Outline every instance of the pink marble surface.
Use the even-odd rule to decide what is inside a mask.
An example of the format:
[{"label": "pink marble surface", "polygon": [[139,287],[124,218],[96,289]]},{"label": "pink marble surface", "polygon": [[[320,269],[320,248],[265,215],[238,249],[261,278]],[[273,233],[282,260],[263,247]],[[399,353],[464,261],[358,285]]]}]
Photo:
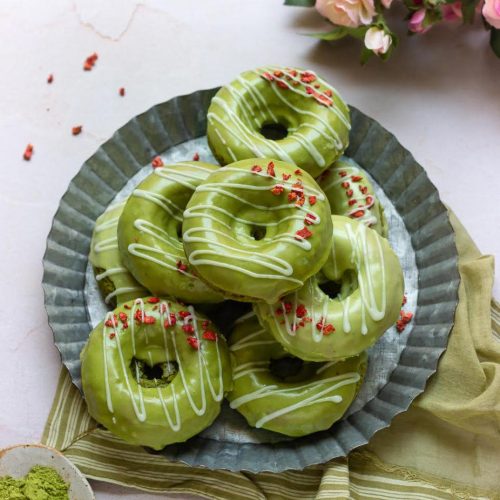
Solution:
[{"label": "pink marble surface", "polygon": [[[0,171],[1,268],[0,307],[2,319],[0,361],[0,446],[38,441],[51,403],[60,366],[43,306],[41,262],[50,225],[60,198],[85,159],[122,124],[151,106],[176,95],[223,84],[245,69],[272,63],[313,68],[334,84],[348,101],[376,119],[395,134],[425,168],[446,202],[458,215],[482,251],[500,257],[500,220],[498,206],[500,179],[500,63],[487,48],[487,35],[478,26],[457,31],[446,27],[434,30],[420,38],[403,39],[401,46],[391,61],[383,64],[375,60],[363,68],[357,63],[358,49],[353,42],[334,47],[299,34],[326,27],[313,11],[283,7],[280,0],[255,0],[251,2],[176,0],[97,0],[3,1],[0,5],[0,57],[3,75],[0,81],[0,149],[3,159]],[[98,500],[125,497],[144,499],[155,496],[94,482]],[[100,55],[93,72],[82,72],[83,60],[95,50]],[[28,141],[36,147],[31,163],[20,158]],[[75,138],[71,133],[72,126],[83,124],[83,133]],[[47,74],[54,73],[53,85],[46,84]],[[119,97],[118,88],[126,87],[126,97]],[[497,276],[495,296],[499,296],[500,284]]]}]

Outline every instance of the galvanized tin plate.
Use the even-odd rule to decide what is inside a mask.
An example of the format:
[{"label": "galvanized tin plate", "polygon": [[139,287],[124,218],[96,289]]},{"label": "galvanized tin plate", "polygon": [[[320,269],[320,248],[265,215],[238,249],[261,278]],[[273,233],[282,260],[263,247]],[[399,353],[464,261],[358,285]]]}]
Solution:
[{"label": "galvanized tin plate", "polygon": [[[414,321],[400,336],[392,327],[369,352],[369,369],[361,391],[344,418],[327,431],[296,439],[249,427],[241,416],[226,405],[215,423],[202,433],[186,442],[167,447],[161,453],[169,458],[195,466],[254,472],[299,469],[345,455],[355,448],[366,443],[379,430],[388,426],[395,415],[406,410],[415,397],[423,391],[430,375],[435,372],[440,355],[445,350],[457,303],[459,278],[454,234],[445,208],[424,170],[387,130],[355,108],[351,108],[352,126],[348,155],[354,158],[370,176],[387,215],[390,229],[389,240],[401,261],[405,276],[405,287],[408,299],[405,309],[414,312]],[[206,113],[212,97],[218,89],[210,89],[175,98],[152,108],[124,125],[86,161],[71,183],[61,202],[48,237],[43,280],[45,304],[56,345],[75,385],[81,387],[79,355],[93,326],[102,319],[105,308],[99,295],[88,261],[89,246],[95,220],[113,200],[125,197],[150,170],[150,159],[159,154],[167,161],[189,160],[196,150],[205,162],[212,159],[204,136],[206,128]]]}]

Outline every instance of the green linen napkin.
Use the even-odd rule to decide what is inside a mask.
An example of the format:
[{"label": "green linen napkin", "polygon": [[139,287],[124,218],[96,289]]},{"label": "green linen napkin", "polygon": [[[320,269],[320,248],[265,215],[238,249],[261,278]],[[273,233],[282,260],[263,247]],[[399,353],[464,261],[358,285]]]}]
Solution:
[{"label": "green linen napkin", "polygon": [[140,447],[129,445],[102,428],[88,415],[85,404],[79,392],[72,384],[66,368],[62,369],[53,404],[43,433],[42,442],[61,450],[87,477],[134,487],[153,492],[185,493],[211,499],[320,499],[347,498],[372,499],[376,498],[415,499],[500,498],[500,305],[490,299],[493,280],[493,257],[481,255],[458,220],[450,212],[450,218],[456,233],[461,279],[457,312],[448,347],[424,393],[415,400],[408,411],[396,417],[390,427],[377,433],[368,445],[353,452],[348,456],[300,471],[254,474],[207,470],[169,461],[162,456],[150,454]]}]

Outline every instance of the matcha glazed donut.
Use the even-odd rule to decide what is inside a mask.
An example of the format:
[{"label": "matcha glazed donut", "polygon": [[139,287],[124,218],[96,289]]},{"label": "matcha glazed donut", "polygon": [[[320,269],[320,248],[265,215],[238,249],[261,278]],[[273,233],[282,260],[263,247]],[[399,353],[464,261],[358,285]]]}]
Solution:
[{"label": "matcha glazed donut", "polygon": [[209,426],[218,415],[224,394],[231,388],[229,353],[224,339],[209,320],[195,312],[192,307],[186,307],[178,303],[162,301],[154,296],[127,303],[107,314],[106,319],[93,330],[81,355],[82,365],[82,384],[90,415],[109,430],[129,443],[151,447],[157,450],[171,443],[184,441]]},{"label": "matcha glazed donut", "polygon": [[222,165],[253,157],[274,158],[298,165],[315,178],[341,155],[348,145],[350,125],[349,109],[336,90],[311,71],[273,66],[245,72],[230,84],[221,88],[213,98],[207,114],[208,121],[207,134],[209,145],[214,155]]},{"label": "matcha glazed donut", "polygon": [[371,346],[398,318],[404,291],[403,275],[399,261],[386,240],[360,222],[341,216],[332,216],[333,231],[331,255],[320,272],[328,281],[340,283],[341,289],[337,297],[332,298],[320,288],[319,276],[313,277],[300,289],[273,305],[263,304],[254,304],[254,309],[261,323],[288,352],[305,360],[318,361],[338,360],[356,355]]},{"label": "matcha glazed donut", "polygon": [[231,406],[243,415],[252,427],[263,428],[290,436],[301,436],[330,428],[333,423],[341,418],[359,391],[366,369],[367,357],[365,352],[344,362],[313,363],[290,357],[280,344],[265,329],[260,326],[255,315],[247,315],[238,322],[230,338],[230,345],[233,373],[233,389],[227,396]]},{"label": "matcha glazed donut", "polygon": [[226,295],[237,300],[250,301],[262,300],[272,304],[283,295],[302,286],[305,280],[317,272],[329,256],[331,245],[331,237],[323,237],[331,234],[331,220],[329,203],[313,178],[295,166],[280,161],[250,159],[231,164],[214,172],[198,187],[190,200],[184,213],[183,234],[184,248],[190,264],[201,278]]},{"label": "matcha glazed donut", "polygon": [[148,295],[148,291],[138,283],[124,266],[118,248],[117,228],[119,218],[125,205],[125,201],[110,205],[103,214],[97,219],[92,238],[89,259],[93,267],[97,283],[105,302],[113,308],[130,300]]},{"label": "matcha glazed donut", "polygon": [[381,236],[386,237],[388,232],[387,223],[382,207],[377,198],[371,183],[359,165],[350,158],[343,156],[321,174],[317,181],[329,200],[332,214],[350,217],[358,220],[378,232]]},{"label": "matcha glazed donut", "polygon": [[183,211],[195,188],[211,173],[219,169],[217,166],[197,161],[179,163],[157,168],[137,186],[128,199],[118,224],[118,243],[123,262],[138,281],[155,295],[164,296],[172,296],[189,303],[210,303],[223,301],[223,297],[198,278],[187,264],[183,246],[181,232],[183,217]]}]

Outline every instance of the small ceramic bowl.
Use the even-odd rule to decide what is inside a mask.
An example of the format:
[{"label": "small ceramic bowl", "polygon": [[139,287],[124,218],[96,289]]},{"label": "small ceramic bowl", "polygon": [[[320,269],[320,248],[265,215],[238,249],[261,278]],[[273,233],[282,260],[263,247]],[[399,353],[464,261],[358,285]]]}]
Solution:
[{"label": "small ceramic bowl", "polygon": [[66,483],[70,484],[69,493],[70,500],[96,500],[93,492],[88,482],[78,469],[58,450],[39,444],[26,444],[24,445],[17,445],[0,450],[0,478],[7,475],[18,478],[25,476],[33,466],[38,465],[51,467],[56,470]]}]

